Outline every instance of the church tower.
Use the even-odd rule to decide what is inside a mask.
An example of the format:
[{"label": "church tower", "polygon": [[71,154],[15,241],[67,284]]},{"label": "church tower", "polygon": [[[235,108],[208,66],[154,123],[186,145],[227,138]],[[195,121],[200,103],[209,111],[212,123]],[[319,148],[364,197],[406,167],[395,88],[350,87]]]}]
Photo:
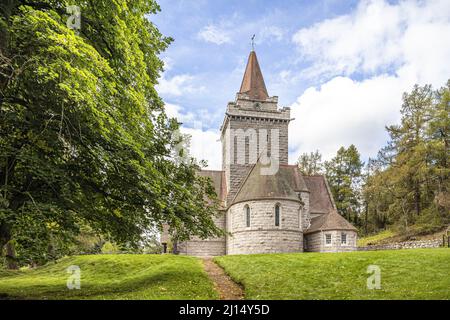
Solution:
[{"label": "church tower", "polygon": [[288,127],[290,120],[290,108],[278,109],[278,96],[269,97],[255,51],[251,50],[240,89],[234,102],[229,102],[226,111],[224,120],[221,129],[222,155],[222,167],[227,183],[227,207],[231,204],[241,184],[257,161],[261,163],[266,170],[261,174],[276,174],[279,165],[288,164]]}]

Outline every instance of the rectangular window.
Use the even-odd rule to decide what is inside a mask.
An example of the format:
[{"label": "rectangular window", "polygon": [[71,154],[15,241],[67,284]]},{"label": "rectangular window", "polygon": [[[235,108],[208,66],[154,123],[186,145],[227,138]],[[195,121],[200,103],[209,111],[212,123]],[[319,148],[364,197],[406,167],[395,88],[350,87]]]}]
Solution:
[{"label": "rectangular window", "polygon": [[330,246],[332,243],[332,235],[330,234],[325,234],[325,245]]},{"label": "rectangular window", "polygon": [[275,207],[275,226],[280,226],[280,206],[277,204]]},{"label": "rectangular window", "polygon": [[246,206],[246,226],[249,227],[250,227],[250,210],[249,206]]},{"label": "rectangular window", "polygon": [[342,233],[341,236],[341,245],[347,245],[347,235],[346,233]]}]

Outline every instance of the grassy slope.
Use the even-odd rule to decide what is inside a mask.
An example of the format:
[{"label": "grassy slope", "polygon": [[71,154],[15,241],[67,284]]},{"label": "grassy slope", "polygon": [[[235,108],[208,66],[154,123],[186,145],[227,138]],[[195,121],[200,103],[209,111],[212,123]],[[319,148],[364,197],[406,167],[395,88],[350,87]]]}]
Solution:
[{"label": "grassy slope", "polygon": [[[450,249],[424,249],[389,251],[338,253],[340,254],[317,253],[229,256],[219,257],[215,259],[227,272],[234,280],[244,285],[247,299],[450,299]],[[366,271],[369,265],[378,265],[381,269],[381,290],[367,290],[367,279],[369,275]]]},{"label": "grassy slope", "polygon": [[376,244],[381,241],[388,239],[394,236],[396,234],[390,230],[386,230],[377,234],[361,238],[358,238],[357,243],[358,241],[358,246],[366,246],[370,244]]},{"label": "grassy slope", "polygon": [[[202,267],[201,261],[192,257],[188,257],[165,255],[97,255],[95,256],[80,256],[64,258],[57,263],[50,264],[33,270],[0,273],[0,297],[6,294],[9,298],[28,299],[213,299],[217,298],[217,294]],[[81,269],[81,290],[68,290],[66,284],[69,275],[66,271],[70,265],[78,265]]]}]

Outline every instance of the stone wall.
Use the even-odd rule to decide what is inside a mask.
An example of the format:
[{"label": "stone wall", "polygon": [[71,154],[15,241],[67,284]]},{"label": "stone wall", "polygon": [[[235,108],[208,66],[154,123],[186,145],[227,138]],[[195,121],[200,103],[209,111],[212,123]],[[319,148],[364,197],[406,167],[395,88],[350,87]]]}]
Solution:
[{"label": "stone wall", "polygon": [[[307,251],[312,252],[339,252],[356,251],[357,235],[356,231],[338,230],[333,230],[331,231],[320,231],[310,234],[306,234],[306,247]],[[331,234],[331,244],[327,245],[325,240],[326,234]],[[346,244],[341,244],[341,237],[344,232],[347,236]]]},{"label": "stone wall", "polygon": [[[285,200],[275,200],[265,200],[244,202],[232,205],[228,211],[227,220],[228,231],[232,233],[227,238],[227,254],[244,254],[265,253],[288,252],[303,252],[302,216],[301,205],[299,201]],[[280,204],[280,225],[275,227],[275,205]],[[247,227],[246,220],[246,213],[245,208],[248,204],[250,208],[250,227]]]},{"label": "stone wall", "polygon": [[225,255],[226,248],[225,241],[215,240],[192,240],[181,243],[178,247],[179,254],[183,255],[198,256],[218,256]]},{"label": "stone wall", "polygon": [[393,250],[404,249],[427,248],[437,248],[442,246],[442,239],[434,239],[432,240],[426,240],[410,241],[394,243],[366,246],[357,248],[358,251],[362,251],[383,250]]},{"label": "stone wall", "polygon": [[[222,154],[222,166],[226,176],[228,192],[227,200],[229,204],[234,197],[242,180],[256,161],[257,157],[263,150],[262,146],[265,144],[269,152],[275,154],[272,149],[272,130],[278,130],[279,135],[278,148],[279,164],[288,164],[288,127],[290,119],[290,110],[286,109],[271,111],[269,112],[265,110],[265,102],[261,102],[262,108],[259,110],[254,107],[245,105],[241,105],[232,103],[228,105],[223,128],[221,128]],[[269,136],[268,143],[259,141],[261,138],[267,140],[267,133]],[[237,102],[242,104],[242,100]],[[267,102],[269,105],[273,102]]]},{"label": "stone wall", "polygon": [[[184,255],[199,256],[214,256],[225,255],[226,249],[225,237],[206,239],[203,240],[197,237],[193,237],[188,241],[183,242],[178,245],[178,249],[179,253]],[[221,212],[217,217],[213,217],[213,220],[218,227],[224,230],[225,228],[225,213]]]}]

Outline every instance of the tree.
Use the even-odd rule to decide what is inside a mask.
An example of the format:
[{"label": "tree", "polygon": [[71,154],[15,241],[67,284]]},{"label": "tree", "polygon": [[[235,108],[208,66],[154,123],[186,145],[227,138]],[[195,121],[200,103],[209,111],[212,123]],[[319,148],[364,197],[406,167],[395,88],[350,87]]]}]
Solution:
[{"label": "tree", "polygon": [[364,199],[369,225],[368,229],[376,230],[391,225],[397,226],[409,232],[412,226],[419,232],[430,232],[438,229],[450,221],[449,189],[449,147],[448,134],[450,126],[449,111],[450,96],[449,91],[450,86],[447,82],[447,86],[435,91],[428,85],[421,87],[416,85],[411,92],[403,95],[400,124],[388,126],[387,130],[391,138],[387,145],[379,152],[378,157],[374,162],[376,169],[368,171],[364,185]]},{"label": "tree", "polygon": [[325,162],[326,175],[337,206],[338,211],[348,220],[358,223],[358,216],[360,209],[360,188],[362,173],[362,168],[364,164],[360,159],[359,153],[357,149],[353,144],[346,150],[343,146],[337,151],[337,155],[331,160]]},{"label": "tree", "polygon": [[301,173],[305,175],[313,175],[322,174],[323,170],[323,167],[322,156],[318,150],[314,151],[316,152],[305,153],[301,154],[297,162],[298,167]]},{"label": "tree", "polygon": [[[14,244],[19,252],[20,263],[32,263],[37,258],[24,253],[33,252],[43,261],[54,258],[66,250],[66,245],[79,233],[80,225],[86,225],[115,242],[139,243],[145,230],[167,223],[181,240],[195,234],[203,238],[223,234],[213,223],[212,217],[217,211],[217,199],[210,181],[195,174],[200,168],[193,159],[180,163],[172,160],[172,149],[177,142],[172,137],[179,124],[165,115],[164,106],[155,89],[163,64],[157,55],[171,43],[145,16],[159,11],[158,5],[153,0],[117,1],[110,2],[49,0],[33,1],[12,0],[1,4],[0,17],[0,247]],[[80,6],[82,18],[81,30],[73,30],[67,26],[66,8],[68,4]],[[10,265],[15,254],[10,252]]]},{"label": "tree", "polygon": [[440,214],[445,220],[445,216],[450,212],[450,163],[449,165],[450,152],[450,79],[446,86],[436,91],[435,95],[436,99],[434,106],[430,113],[430,120],[427,129],[428,142],[427,145],[428,153],[430,156],[431,167],[429,172],[430,176],[430,182],[434,191],[434,201]]}]

